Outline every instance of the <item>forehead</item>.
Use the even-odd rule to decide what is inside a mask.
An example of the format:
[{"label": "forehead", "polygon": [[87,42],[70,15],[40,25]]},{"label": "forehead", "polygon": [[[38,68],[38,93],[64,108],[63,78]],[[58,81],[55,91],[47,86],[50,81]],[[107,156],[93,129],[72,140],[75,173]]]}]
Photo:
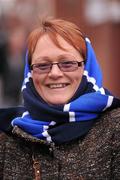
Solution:
[{"label": "forehead", "polygon": [[80,53],[70,44],[59,35],[57,35],[57,38],[56,36],[58,42],[64,49],[61,48],[56,45],[49,36],[48,34],[44,34],[38,41],[36,45],[36,47],[32,57],[32,61],[34,61],[34,60],[39,58],[40,59],[44,57],[57,58],[55,57],[67,55],[75,57],[74,56],[77,58],[80,58]]}]

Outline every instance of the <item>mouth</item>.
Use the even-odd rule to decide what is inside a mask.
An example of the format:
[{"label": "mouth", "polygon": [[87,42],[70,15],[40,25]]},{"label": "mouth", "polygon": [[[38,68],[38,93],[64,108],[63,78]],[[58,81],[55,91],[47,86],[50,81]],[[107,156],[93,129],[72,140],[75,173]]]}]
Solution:
[{"label": "mouth", "polygon": [[68,86],[70,84],[68,83],[58,83],[56,84],[48,84],[47,87],[51,89],[55,89],[64,88]]}]

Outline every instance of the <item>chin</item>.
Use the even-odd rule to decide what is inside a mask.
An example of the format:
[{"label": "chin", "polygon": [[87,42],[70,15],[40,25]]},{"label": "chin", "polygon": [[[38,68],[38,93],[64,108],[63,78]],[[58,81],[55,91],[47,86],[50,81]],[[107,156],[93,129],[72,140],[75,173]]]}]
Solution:
[{"label": "chin", "polygon": [[63,105],[67,103],[68,101],[69,100],[64,101],[66,100],[63,101],[59,100],[55,101],[47,101],[48,104],[57,105]]}]

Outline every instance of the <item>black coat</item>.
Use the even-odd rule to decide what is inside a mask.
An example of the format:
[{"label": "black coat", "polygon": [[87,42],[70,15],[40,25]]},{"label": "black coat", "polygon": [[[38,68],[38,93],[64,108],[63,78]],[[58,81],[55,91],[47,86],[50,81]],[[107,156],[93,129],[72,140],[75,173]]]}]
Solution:
[{"label": "black coat", "polygon": [[45,144],[39,141],[25,133],[16,127],[13,131],[14,135],[10,134],[1,133],[0,138],[0,180],[30,180],[34,179],[36,173],[36,179],[49,180],[120,180],[120,109],[116,109],[106,113],[101,116],[99,120],[89,132],[83,139],[78,139],[68,143],[62,145],[56,146],[52,144],[51,145]]}]

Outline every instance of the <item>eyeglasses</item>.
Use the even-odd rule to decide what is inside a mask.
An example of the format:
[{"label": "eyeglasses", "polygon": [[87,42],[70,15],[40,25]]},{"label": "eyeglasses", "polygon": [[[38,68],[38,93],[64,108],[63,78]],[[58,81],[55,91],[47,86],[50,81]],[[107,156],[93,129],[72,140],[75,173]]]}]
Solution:
[{"label": "eyeglasses", "polygon": [[78,69],[78,67],[82,67],[82,66],[85,62],[84,60],[80,62],[76,61],[64,61],[56,63],[44,63],[32,64],[30,67],[31,70],[33,70],[33,72],[40,74],[49,73],[51,70],[53,65],[57,65],[61,71],[66,72],[70,72],[74,71]]}]

